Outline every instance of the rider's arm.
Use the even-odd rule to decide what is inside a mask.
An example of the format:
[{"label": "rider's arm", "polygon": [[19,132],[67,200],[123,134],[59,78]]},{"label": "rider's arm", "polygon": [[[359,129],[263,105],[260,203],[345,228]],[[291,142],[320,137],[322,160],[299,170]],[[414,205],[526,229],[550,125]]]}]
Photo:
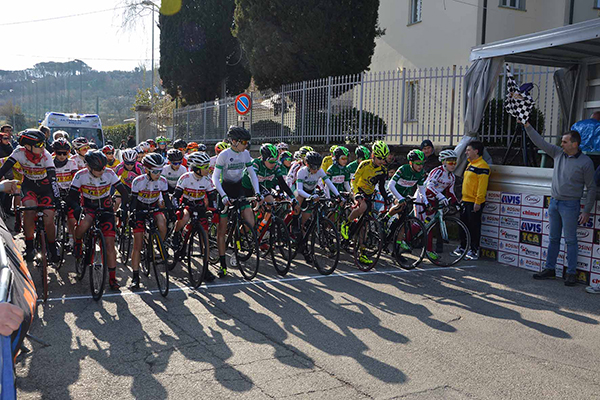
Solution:
[{"label": "rider's arm", "polygon": [[349,181],[344,181],[344,188],[346,192],[351,192],[352,190],[351,186]]},{"label": "rider's arm", "polygon": [[117,183],[113,184],[113,186],[118,192],[121,196],[122,200],[122,204],[128,204],[129,198],[129,192],[128,187],[119,180]]},{"label": "rider's arm", "polygon": [[60,192],[57,180],[56,179],[56,171],[54,166],[52,167],[47,167],[46,169],[46,173],[50,183],[54,197],[55,200],[60,198]]},{"label": "rider's arm", "polygon": [[216,165],[212,176],[212,180],[215,187],[218,192],[221,196],[223,198],[227,197],[227,196],[222,187],[221,182],[222,166]]},{"label": "rider's arm", "polygon": [[173,204],[170,197],[168,190],[168,189],[166,190],[161,192],[167,209],[173,209]]},{"label": "rider's arm", "polygon": [[325,183],[329,189],[332,194],[338,197],[339,197],[339,193],[337,189],[333,184],[330,179],[327,176],[323,178]]},{"label": "rider's arm", "polygon": [[378,181],[379,191],[380,193],[386,203],[388,202],[388,198],[386,189],[385,184],[385,178],[387,175],[387,170],[385,173],[379,176],[379,183]]},{"label": "rider's arm", "polygon": [[423,185],[418,185],[417,187],[418,193],[419,191],[420,196],[425,204],[429,204],[429,202],[426,195],[426,187]]},{"label": "rider's arm", "polygon": [[297,180],[296,183],[297,187],[297,191],[299,195],[307,199],[311,197],[311,195],[304,191],[303,186],[303,180]]},{"label": "rider's arm", "polygon": [[284,178],[284,176],[278,176],[277,178],[278,184],[281,190],[282,190],[288,195],[290,199],[293,199],[295,197],[293,193],[286,182]]},{"label": "rider's arm", "polygon": [[80,206],[80,195],[79,188],[78,188],[71,186],[71,187],[66,198],[66,202],[69,207],[69,208],[74,209],[74,210],[79,208]]},{"label": "rider's arm", "polygon": [[404,198],[398,191],[396,187],[396,181],[392,179],[389,183],[388,186],[388,190],[392,192],[393,195],[397,198],[399,202],[401,202],[405,199]]},{"label": "rider's arm", "polygon": [[208,198],[209,206],[213,208],[217,208],[217,192],[216,190],[212,190],[206,193],[206,194]]},{"label": "rider's arm", "polygon": [[255,170],[253,166],[248,166],[247,168],[248,174],[250,178],[255,194],[258,195],[261,193],[260,191],[258,179]]},{"label": "rider's arm", "polygon": [[0,169],[0,178],[3,178],[6,174],[7,172],[12,170],[13,166],[16,164],[17,160],[10,156],[9,156],[4,163]]}]

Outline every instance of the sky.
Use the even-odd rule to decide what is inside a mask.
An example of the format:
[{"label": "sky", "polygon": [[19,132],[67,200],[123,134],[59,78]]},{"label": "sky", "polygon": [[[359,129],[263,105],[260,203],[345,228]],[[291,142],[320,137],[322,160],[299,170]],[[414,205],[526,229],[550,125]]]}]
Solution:
[{"label": "sky", "polygon": [[[50,61],[62,62],[79,59],[97,71],[123,70],[128,71],[142,65],[151,68],[151,53],[152,17],[150,11],[139,18],[133,28],[124,29],[122,25],[125,0],[2,0],[2,13],[3,23],[0,27],[2,43],[0,70],[19,70],[31,67],[36,63]],[[159,29],[155,26],[154,36],[155,52],[155,65],[158,69],[159,49]],[[64,18],[57,18],[76,14],[88,14]],[[51,19],[46,21],[29,22],[43,19]],[[159,17],[155,12],[155,21]]]}]

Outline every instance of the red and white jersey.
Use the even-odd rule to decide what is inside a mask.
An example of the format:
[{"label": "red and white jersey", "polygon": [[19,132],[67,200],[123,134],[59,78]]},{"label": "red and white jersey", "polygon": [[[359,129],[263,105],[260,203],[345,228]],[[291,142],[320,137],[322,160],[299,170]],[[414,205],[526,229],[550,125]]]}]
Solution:
[{"label": "red and white jersey", "polygon": [[106,168],[100,178],[94,176],[87,167],[86,169],[79,170],[75,175],[71,184],[71,187],[78,189],[84,198],[92,200],[97,200],[102,199],[110,195],[111,187],[119,182],[119,179],[113,170]]},{"label": "red and white jersey", "polygon": [[79,155],[80,154],[76,154],[72,156],[71,155],[70,160],[73,160],[76,164],[78,170],[82,170],[82,169],[86,168],[85,158]]},{"label": "red and white jersey", "polygon": [[24,177],[32,181],[39,181],[44,180],[47,176],[47,168],[54,168],[54,163],[51,154],[46,150],[42,153],[40,159],[36,162],[31,161],[27,156],[27,151],[23,146],[18,146],[9,157],[17,161],[21,166]]},{"label": "red and white jersey", "polygon": [[454,191],[455,177],[454,173],[448,172],[443,165],[435,168],[430,172],[425,182],[425,186],[427,191],[427,197],[434,197],[441,200],[450,195],[450,199],[456,199]]},{"label": "red and white jersey", "polygon": [[294,161],[290,167],[288,174],[285,179],[287,185],[290,187],[295,184],[297,177],[298,172],[304,165],[302,161]]},{"label": "red and white jersey", "polygon": [[56,177],[59,189],[64,190],[68,190],[70,187],[74,176],[78,171],[77,165],[73,159],[68,159],[64,166],[60,167],[55,166],[56,172]]},{"label": "red and white jersey", "polygon": [[178,181],[181,176],[188,172],[187,168],[182,165],[180,165],[178,169],[174,170],[171,164],[168,164],[163,167],[162,175],[167,179],[168,186],[172,188],[176,187]]},{"label": "red and white jersey", "polygon": [[181,176],[177,183],[177,188],[183,189],[183,198],[189,201],[195,202],[203,199],[207,193],[215,190],[213,183],[209,176],[199,177],[193,172],[188,172]]},{"label": "red and white jersey", "polygon": [[168,191],[168,184],[167,180],[164,176],[160,176],[156,181],[152,181],[148,174],[144,174],[135,178],[132,183],[132,194],[137,196],[138,201],[145,204],[152,204],[159,200],[162,192]]}]

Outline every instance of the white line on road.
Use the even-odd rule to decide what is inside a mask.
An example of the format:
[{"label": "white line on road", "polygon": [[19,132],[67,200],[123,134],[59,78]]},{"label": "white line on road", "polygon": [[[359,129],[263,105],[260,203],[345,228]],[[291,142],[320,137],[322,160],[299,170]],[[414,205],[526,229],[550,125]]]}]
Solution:
[{"label": "white line on road", "polygon": [[[478,267],[474,265],[469,266],[451,267],[418,268],[411,270],[401,270],[355,272],[337,273],[329,275],[311,275],[300,277],[292,277],[269,279],[246,281],[239,281],[227,283],[220,283],[201,286],[198,290],[187,286],[181,287],[170,288],[169,292],[186,291],[192,291],[196,290],[203,291],[215,288],[238,286],[258,285],[265,284],[315,280],[339,277],[347,277],[371,275],[384,275],[405,274],[417,272],[425,272],[445,270],[447,271],[454,270],[472,269]],[[112,297],[148,294],[153,295],[159,293],[159,289],[150,290],[131,292],[104,293],[103,298],[108,298]],[[55,302],[59,301],[93,299],[91,295],[83,296],[72,296],[53,298],[49,298],[47,302]],[[43,302],[43,300],[38,300],[38,302]]]}]

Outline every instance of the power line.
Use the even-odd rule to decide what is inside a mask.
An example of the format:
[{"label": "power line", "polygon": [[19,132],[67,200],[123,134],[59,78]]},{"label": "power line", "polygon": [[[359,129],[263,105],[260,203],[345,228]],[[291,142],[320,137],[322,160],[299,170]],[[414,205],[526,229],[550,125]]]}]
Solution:
[{"label": "power line", "polygon": [[43,22],[62,19],[77,17],[101,13],[118,10],[119,9],[127,8],[130,6],[126,6],[114,7],[114,8],[102,10],[93,11],[82,13],[63,16],[54,17],[25,21],[11,22],[7,22],[2,24],[3,26],[16,25],[27,24],[32,23]]}]

